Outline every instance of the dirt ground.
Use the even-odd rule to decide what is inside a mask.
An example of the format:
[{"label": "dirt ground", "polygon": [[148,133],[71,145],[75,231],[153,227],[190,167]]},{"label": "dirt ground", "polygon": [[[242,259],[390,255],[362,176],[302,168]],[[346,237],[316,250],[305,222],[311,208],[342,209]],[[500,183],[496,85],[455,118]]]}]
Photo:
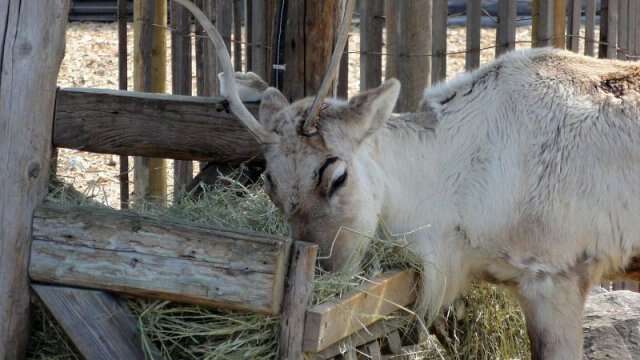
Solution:
[{"label": "dirt ground", "polygon": [[[88,87],[118,89],[117,28],[115,23],[71,23],[67,28],[66,54],[60,70],[58,81],[59,87]],[[57,173],[60,177],[94,199],[113,207],[119,207],[119,157],[107,155],[88,153],[60,148]],[[465,49],[466,32],[464,27],[450,27],[447,34],[448,44],[448,52],[461,52]],[[359,55],[351,53],[349,57],[349,95],[355,94],[359,87]],[[464,70],[465,53],[448,55],[447,74],[449,78]],[[517,28],[517,48],[530,47],[531,32],[529,26]],[[487,48],[495,44],[495,29],[487,28],[482,30],[481,47]],[[131,90],[132,82],[132,28],[129,24],[128,37],[129,86]],[[349,49],[358,49],[360,40],[358,28],[354,27],[351,34]],[[495,49],[491,48],[481,51],[481,62],[485,63],[494,58]],[[170,61],[170,48],[167,55],[168,76],[166,88],[171,90]],[[172,162],[167,163],[170,192],[172,187]],[[167,43],[170,44],[170,34],[167,30]],[[195,90],[195,75],[193,89]],[[131,158],[130,164],[134,164]]]}]

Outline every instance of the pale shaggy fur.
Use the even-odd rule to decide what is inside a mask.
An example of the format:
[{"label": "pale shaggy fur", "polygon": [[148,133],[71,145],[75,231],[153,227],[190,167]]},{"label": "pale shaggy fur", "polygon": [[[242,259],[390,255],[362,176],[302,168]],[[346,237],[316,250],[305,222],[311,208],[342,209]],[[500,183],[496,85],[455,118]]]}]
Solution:
[{"label": "pale shaggy fur", "polygon": [[[310,102],[309,98],[290,105],[276,89],[267,89],[262,100],[260,119],[267,128],[280,134],[280,143],[265,146],[268,192],[287,216],[297,238],[319,242],[322,255],[332,255],[325,263],[331,269],[343,269],[368,241],[340,228],[346,227],[372,235],[380,217],[393,233],[411,232],[410,247],[424,259],[422,306],[432,319],[444,305],[460,294],[474,278],[511,287],[520,299],[526,316],[534,359],[577,359],[582,357],[581,317],[586,290],[603,275],[623,271],[632,257],[640,254],[640,222],[634,218],[640,213],[640,140],[639,107],[640,73],[638,65],[583,57],[569,52],[547,49],[514,51],[477,70],[427,90],[419,114],[402,116],[389,120],[400,87],[395,79],[346,101],[330,101],[321,115],[319,136],[304,137],[298,131]],[[333,190],[336,179],[347,179]]]}]

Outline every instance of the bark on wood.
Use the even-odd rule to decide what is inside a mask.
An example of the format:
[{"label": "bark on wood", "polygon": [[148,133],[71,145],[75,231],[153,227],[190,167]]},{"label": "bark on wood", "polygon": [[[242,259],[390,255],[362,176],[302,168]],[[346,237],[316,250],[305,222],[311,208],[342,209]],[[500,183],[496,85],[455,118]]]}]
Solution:
[{"label": "bark on wood", "polygon": [[31,234],[31,221],[34,209],[45,195],[49,178],[51,148],[52,116],[54,108],[56,80],[64,52],[65,36],[69,1],[27,1],[7,0],[0,7],[0,221],[0,302],[0,359],[19,359],[23,357],[28,336],[29,318],[29,283],[27,272]]},{"label": "bark on wood", "polygon": [[465,70],[471,70],[477,68],[480,64],[481,17],[482,13],[481,0],[467,0],[466,5],[466,14],[467,18],[466,27],[466,47],[467,51],[465,59]]},{"label": "bark on wood", "polygon": [[431,73],[431,57],[423,55],[431,53],[432,46],[431,15],[431,0],[407,0],[396,4],[397,13],[395,38],[396,52],[395,62],[396,66],[396,74],[402,85],[401,93],[396,108],[398,112],[409,112],[416,111],[424,90],[430,83]]},{"label": "bark on wood", "polygon": [[[172,93],[180,95],[192,95],[192,46],[190,33],[191,23],[191,17],[189,11],[172,1],[171,15],[172,23],[174,30],[171,34],[172,48],[171,66],[172,72]],[[178,161],[174,161],[174,200],[178,200],[183,195],[186,188],[191,182],[193,178],[193,161]]]},{"label": "bark on wood", "polygon": [[498,0],[498,24],[496,30],[496,56],[500,55],[515,48],[516,34],[515,24],[516,26],[517,5],[515,0]]},{"label": "bark on wood", "polygon": [[448,1],[444,0],[433,0],[433,10],[432,25],[433,29],[432,50],[432,77],[431,82],[435,84],[436,83],[446,79],[446,66],[447,58],[446,54],[447,50],[447,31],[448,9]]},{"label": "bark on wood", "polygon": [[360,2],[360,80],[360,91],[376,87],[381,84],[382,74],[382,47],[384,23],[384,0],[371,0]]},{"label": "bark on wood", "polygon": [[[124,0],[118,0],[118,8],[117,12],[118,24],[118,61],[119,77],[118,81],[120,90],[128,90],[127,63],[127,31],[128,9],[128,1]],[[124,209],[128,208],[129,204],[129,160],[128,156],[120,156],[119,166],[120,198],[120,207]]]},{"label": "bark on wood", "polygon": [[[142,340],[138,331],[136,319],[125,304],[114,296],[106,292],[101,291],[37,284],[33,284],[32,288],[64,330],[80,353],[87,359],[98,360],[126,359],[135,360],[145,360],[145,355],[142,349]],[[158,352],[151,349],[152,354],[158,354]],[[153,348],[152,343],[147,345]]]},{"label": "bark on wood", "polygon": [[373,281],[373,284],[364,289],[353,294],[338,302],[319,305],[307,310],[303,347],[305,351],[318,352],[323,350],[340,340],[373,323],[399,309],[399,306],[407,306],[415,300],[416,275],[409,271],[387,274]]},{"label": "bark on wood", "polygon": [[[221,163],[236,164],[254,159],[259,161],[261,157],[260,147],[242,123],[233,115],[225,111],[223,98],[208,98],[93,89],[65,89],[58,91],[53,142],[55,146],[94,152],[123,155],[171,158],[183,160],[210,160]],[[257,114],[257,104],[249,104],[249,109]]]},{"label": "bark on wood", "polygon": [[280,309],[290,242],[283,238],[215,229],[202,226],[186,225],[156,220],[125,212],[83,207],[67,208],[45,205],[38,209],[34,217],[33,243],[31,252],[30,275],[34,281],[79,286],[204,305],[274,314],[278,314]]},{"label": "bark on wood", "polygon": [[305,318],[306,310],[310,300],[313,289],[313,279],[318,248],[317,245],[303,242],[294,242],[293,251],[286,286],[280,326],[279,359],[286,360],[295,360],[303,358],[302,354],[303,334],[305,323]]},{"label": "bark on wood", "polygon": [[[134,0],[134,89],[139,91],[164,93],[166,81],[166,44],[165,29],[167,22],[167,0]],[[167,188],[166,163],[163,159],[151,158],[136,158],[134,161],[135,165],[134,176],[134,184],[136,196],[140,199],[144,198],[162,204],[166,202]]]}]

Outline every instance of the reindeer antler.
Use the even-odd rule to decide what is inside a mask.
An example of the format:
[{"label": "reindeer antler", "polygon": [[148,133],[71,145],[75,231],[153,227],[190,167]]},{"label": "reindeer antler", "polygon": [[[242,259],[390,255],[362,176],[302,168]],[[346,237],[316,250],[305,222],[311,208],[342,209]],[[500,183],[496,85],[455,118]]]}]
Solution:
[{"label": "reindeer antler", "polygon": [[233,68],[228,50],[219,32],[203,12],[192,2],[188,0],[173,0],[188,9],[198,21],[201,25],[214,45],[215,50],[223,70],[225,82],[228,88],[228,99],[231,111],[239,118],[257,140],[260,144],[279,142],[279,137],[274,133],[269,131],[262,126],[245,106],[240,99],[234,78],[234,73]]},{"label": "reindeer antler", "polygon": [[305,135],[312,135],[318,131],[319,111],[324,99],[330,90],[331,84],[336,77],[340,61],[347,41],[356,0],[347,0],[345,11],[339,30],[338,38],[332,55],[331,60],[317,94],[313,102],[302,127],[302,133]]}]

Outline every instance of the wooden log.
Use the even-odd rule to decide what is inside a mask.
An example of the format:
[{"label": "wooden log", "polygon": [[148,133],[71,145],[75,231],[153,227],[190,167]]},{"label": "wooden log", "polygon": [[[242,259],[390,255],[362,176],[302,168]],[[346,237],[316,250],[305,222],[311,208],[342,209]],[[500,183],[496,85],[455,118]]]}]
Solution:
[{"label": "wooden log", "polygon": [[432,31],[431,0],[408,0],[396,3],[397,11],[397,23],[395,36],[397,57],[396,58],[396,74],[402,85],[401,93],[397,105],[397,112],[407,112],[416,111],[424,90],[430,84],[431,64],[431,58],[426,55],[431,53],[432,45]]},{"label": "wooden log", "polygon": [[373,280],[371,285],[339,301],[319,305],[307,310],[303,347],[306,352],[318,352],[327,348],[340,340],[377,321],[397,310],[412,303],[416,296],[416,274],[410,271],[403,271],[386,274],[377,279]]},{"label": "wooden log", "polygon": [[288,360],[302,359],[302,352],[303,334],[305,323],[305,313],[310,300],[313,289],[313,282],[318,246],[313,244],[302,242],[295,242],[293,248],[293,253],[288,275],[280,326],[279,359]]},{"label": "wooden log", "polygon": [[[164,93],[166,80],[166,44],[165,29],[167,22],[167,0],[134,0],[134,87],[136,91],[155,92]],[[139,199],[147,199],[162,204],[166,203],[167,190],[166,163],[163,159],[137,157],[134,161],[134,187],[136,195]]]},{"label": "wooden log", "polygon": [[448,9],[448,1],[444,0],[433,0],[432,21],[432,73],[431,82],[435,84],[446,79],[447,45],[447,31]]},{"label": "wooden log", "polygon": [[[99,360],[125,359],[136,360],[145,360],[145,355],[142,349],[142,340],[137,328],[136,319],[125,304],[114,296],[106,292],[93,290],[37,284],[33,284],[32,288],[63,329],[78,350],[86,359]],[[159,354],[154,348],[151,354]],[[146,344],[152,348],[154,344]]]},{"label": "wooden log", "polygon": [[360,91],[380,86],[382,77],[382,49],[384,22],[384,0],[360,1]]},{"label": "wooden log", "polygon": [[557,48],[564,49],[566,37],[565,38],[566,22],[566,0],[554,0],[553,5],[553,32],[552,45]]},{"label": "wooden log", "polygon": [[585,20],[586,18],[585,27],[585,55],[591,56],[595,56],[595,30],[596,8],[596,0],[585,0]]},{"label": "wooden log", "polygon": [[[127,57],[127,29],[128,7],[128,1],[124,0],[118,0],[117,19],[118,17],[118,62],[119,76],[118,81],[120,90],[128,90]],[[119,163],[120,201],[120,205],[121,209],[125,209],[129,207],[129,194],[130,190],[129,183],[129,159],[127,155],[119,157]]]},{"label": "wooden log", "polygon": [[482,13],[481,0],[467,0],[466,5],[466,15],[467,19],[466,24],[466,42],[465,69],[468,71],[479,67],[480,63],[480,51],[481,29],[481,19]]},{"label": "wooden log", "polygon": [[31,239],[31,220],[34,209],[45,196],[49,179],[52,125],[57,75],[64,54],[65,34],[70,1],[27,1],[7,0],[0,7],[0,120],[0,162],[2,166],[0,180],[0,295],[0,359],[23,359],[29,328],[29,284],[27,272]]},{"label": "wooden log", "polygon": [[498,0],[498,24],[496,30],[496,47],[495,54],[498,56],[506,52],[515,48],[516,34],[516,28],[515,30],[517,11],[517,5],[515,0]]},{"label": "wooden log", "polygon": [[53,205],[46,205],[39,208],[34,216],[33,246],[31,250],[30,277],[38,282],[78,286],[197,304],[271,314],[279,314],[284,285],[290,241],[279,237],[214,229],[202,226],[186,225],[156,220],[131,213],[84,207],[64,208]]},{"label": "wooden log", "polygon": [[[171,53],[172,93],[180,95],[192,95],[192,52],[191,29],[191,16],[188,10],[173,1],[171,3],[172,26],[174,29],[171,34],[172,49]],[[193,179],[193,162],[176,160],[174,164],[174,201],[181,198],[185,190]]]},{"label": "wooden log", "polygon": [[[54,134],[53,142],[55,146],[99,153],[138,156],[170,158],[182,160],[210,160],[222,163],[237,164],[254,159],[261,160],[260,147],[247,130],[235,116],[225,111],[224,99],[217,97],[210,98],[156,94],[98,89],[64,89],[57,92]],[[257,104],[248,104],[249,109],[256,115],[258,108]]]},{"label": "wooden log", "polygon": [[570,11],[569,18],[569,22],[567,28],[567,39],[568,49],[575,52],[579,52],[580,42],[580,33],[582,10],[582,0],[569,0],[569,7]]}]

